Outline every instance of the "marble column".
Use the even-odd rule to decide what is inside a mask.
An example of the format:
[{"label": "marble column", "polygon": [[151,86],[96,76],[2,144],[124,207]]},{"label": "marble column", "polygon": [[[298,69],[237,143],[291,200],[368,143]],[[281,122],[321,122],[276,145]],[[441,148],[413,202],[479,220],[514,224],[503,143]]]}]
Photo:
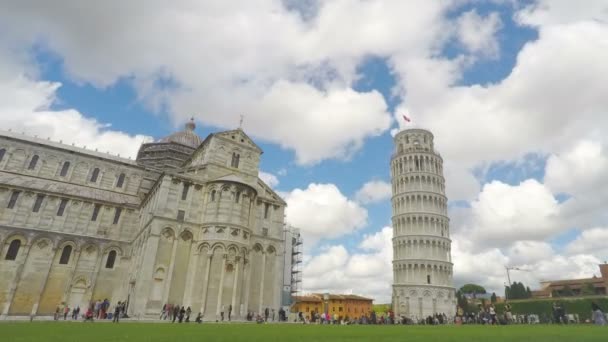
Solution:
[{"label": "marble column", "polygon": [[249,298],[251,278],[251,268],[250,264],[249,259],[243,258],[244,275],[243,279],[244,283],[241,290],[241,298],[245,298],[241,301],[243,302],[243,307],[241,311],[241,317],[245,317],[249,310],[248,306],[249,302]]},{"label": "marble column", "polygon": [[136,277],[134,294],[130,300],[133,301],[133,305],[129,304],[129,314],[138,316],[144,314],[145,308],[149,298],[150,287],[151,287],[154,270],[156,257],[158,249],[160,235],[154,234],[150,234],[144,243],[142,254],[143,254]]},{"label": "marble column", "polygon": [[206,271],[203,283],[203,290],[202,297],[201,310],[200,310],[202,314],[205,314],[206,301],[207,297],[209,279],[211,264],[213,254],[210,251],[207,255]]},{"label": "marble column", "polygon": [[39,305],[41,298],[45,291],[49,276],[53,267],[53,263],[56,256],[57,248],[52,248],[52,256],[49,261],[48,267],[46,268],[44,280],[41,286],[41,288],[37,295],[37,298],[33,305],[32,310],[30,314],[31,316],[35,316],[37,314]]},{"label": "marble column", "polygon": [[169,264],[169,268],[166,279],[165,280],[165,284],[161,303],[164,305],[164,303],[168,303],[169,295],[172,281],[172,277],[174,269],[175,260],[177,249],[178,242],[178,238],[179,237],[175,236],[173,241],[172,250],[171,256]]},{"label": "marble column", "polygon": [[221,264],[222,266],[220,275],[219,290],[217,303],[216,312],[216,317],[219,316],[222,308],[223,286],[224,284],[225,272],[227,265],[227,254],[223,254],[222,258],[223,262]]},{"label": "marble column", "polygon": [[195,285],[195,281],[197,273],[199,258],[200,260],[200,252],[197,247],[198,246],[193,242],[192,247],[191,256],[189,264],[186,279],[186,287],[183,302],[186,307],[192,307],[192,298],[193,292]]},{"label": "marble column", "polygon": [[263,305],[263,300],[265,276],[266,260],[266,252],[262,250],[262,264],[261,279],[260,284],[259,305],[259,313],[263,313],[264,310]]},{"label": "marble column", "polygon": [[240,270],[240,258],[238,255],[235,259],[235,273],[233,281],[232,298],[231,303],[233,312],[238,312],[237,309],[237,296],[238,282]]},{"label": "marble column", "polygon": [[96,281],[100,272],[101,266],[103,259],[103,250],[102,246],[98,246],[99,251],[98,252],[98,260],[95,268],[91,276],[90,296],[89,297],[88,303],[96,299],[93,298],[96,285]]}]

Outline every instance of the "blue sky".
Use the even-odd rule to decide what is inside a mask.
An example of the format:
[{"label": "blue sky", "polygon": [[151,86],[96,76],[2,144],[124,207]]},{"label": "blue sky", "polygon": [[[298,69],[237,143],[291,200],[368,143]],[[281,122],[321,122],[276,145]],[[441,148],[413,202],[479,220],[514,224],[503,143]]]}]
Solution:
[{"label": "blue sky", "polygon": [[[247,2],[210,5],[187,1],[175,5],[138,6],[137,1],[115,13],[111,6],[97,3],[83,10],[62,2],[53,7],[10,4],[0,16],[0,63],[0,89],[6,89],[0,116],[2,126],[105,149],[132,156],[144,136],[158,139],[179,129],[190,116],[196,117],[198,135],[237,127],[239,115],[245,114],[244,128],[264,150],[261,169],[291,206],[286,219],[301,228],[309,242],[305,278],[306,290],[359,291],[385,300],[390,292],[390,228],[391,208],[387,187],[393,134],[400,129],[417,126],[432,130],[445,162],[451,220],[456,284],[473,281],[498,290],[504,279],[501,265],[525,265],[539,271],[521,278],[534,289],[539,279],[588,275],[608,253],[591,242],[608,235],[605,216],[594,202],[608,195],[600,176],[606,166],[606,83],[602,56],[608,51],[596,38],[606,35],[606,1],[593,1],[577,7],[567,2],[533,1],[378,2],[374,1],[265,1],[254,5]],[[326,258],[336,261],[333,269],[318,268]],[[552,260],[561,264],[561,273],[550,266]],[[353,281],[369,284],[358,289],[351,286]],[[409,115],[413,122],[406,125],[400,115]]]}]

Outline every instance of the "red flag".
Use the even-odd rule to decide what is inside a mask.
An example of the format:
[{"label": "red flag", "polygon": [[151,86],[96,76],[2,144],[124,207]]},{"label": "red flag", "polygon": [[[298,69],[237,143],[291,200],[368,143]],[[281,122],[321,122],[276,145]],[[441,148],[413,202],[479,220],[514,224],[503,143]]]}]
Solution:
[{"label": "red flag", "polygon": [[411,122],[410,118],[409,118],[405,115],[403,115],[404,120],[407,122]]}]

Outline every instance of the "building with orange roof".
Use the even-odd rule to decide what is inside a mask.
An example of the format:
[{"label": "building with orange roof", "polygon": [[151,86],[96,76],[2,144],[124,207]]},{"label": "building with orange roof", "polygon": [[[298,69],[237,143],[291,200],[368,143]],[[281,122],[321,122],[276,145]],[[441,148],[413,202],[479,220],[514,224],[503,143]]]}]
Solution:
[{"label": "building with orange roof", "polygon": [[[592,278],[572,279],[561,280],[543,281],[539,282],[541,286],[540,290],[532,291],[533,298],[548,298],[568,295],[567,292],[572,293],[569,295],[578,296],[587,294],[592,295],[608,295],[608,263],[599,264],[600,272],[600,277],[594,276]],[[583,293],[586,291],[592,292],[594,293]]]},{"label": "building with orange roof", "polygon": [[323,294],[316,293],[308,295],[295,297],[295,303],[292,310],[295,312],[302,312],[305,318],[310,319],[313,313],[327,313],[333,316],[336,315],[341,318],[358,319],[369,314],[372,310],[373,299],[367,298],[362,296],[349,294],[331,294],[327,293]]}]

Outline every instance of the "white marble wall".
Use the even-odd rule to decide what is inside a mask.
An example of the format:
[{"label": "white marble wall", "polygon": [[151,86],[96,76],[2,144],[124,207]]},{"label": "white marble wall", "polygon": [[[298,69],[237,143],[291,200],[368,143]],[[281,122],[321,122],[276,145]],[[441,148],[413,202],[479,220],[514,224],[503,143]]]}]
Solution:
[{"label": "white marble wall", "polygon": [[447,198],[445,194],[445,180],[443,176],[442,158],[434,149],[434,137],[429,131],[418,129],[410,129],[399,133],[395,138],[395,153],[391,161],[393,226],[393,305],[396,314],[418,319],[437,313],[444,313],[451,317],[455,311],[455,303],[452,273],[451,244],[449,229],[449,219],[447,215]]}]

